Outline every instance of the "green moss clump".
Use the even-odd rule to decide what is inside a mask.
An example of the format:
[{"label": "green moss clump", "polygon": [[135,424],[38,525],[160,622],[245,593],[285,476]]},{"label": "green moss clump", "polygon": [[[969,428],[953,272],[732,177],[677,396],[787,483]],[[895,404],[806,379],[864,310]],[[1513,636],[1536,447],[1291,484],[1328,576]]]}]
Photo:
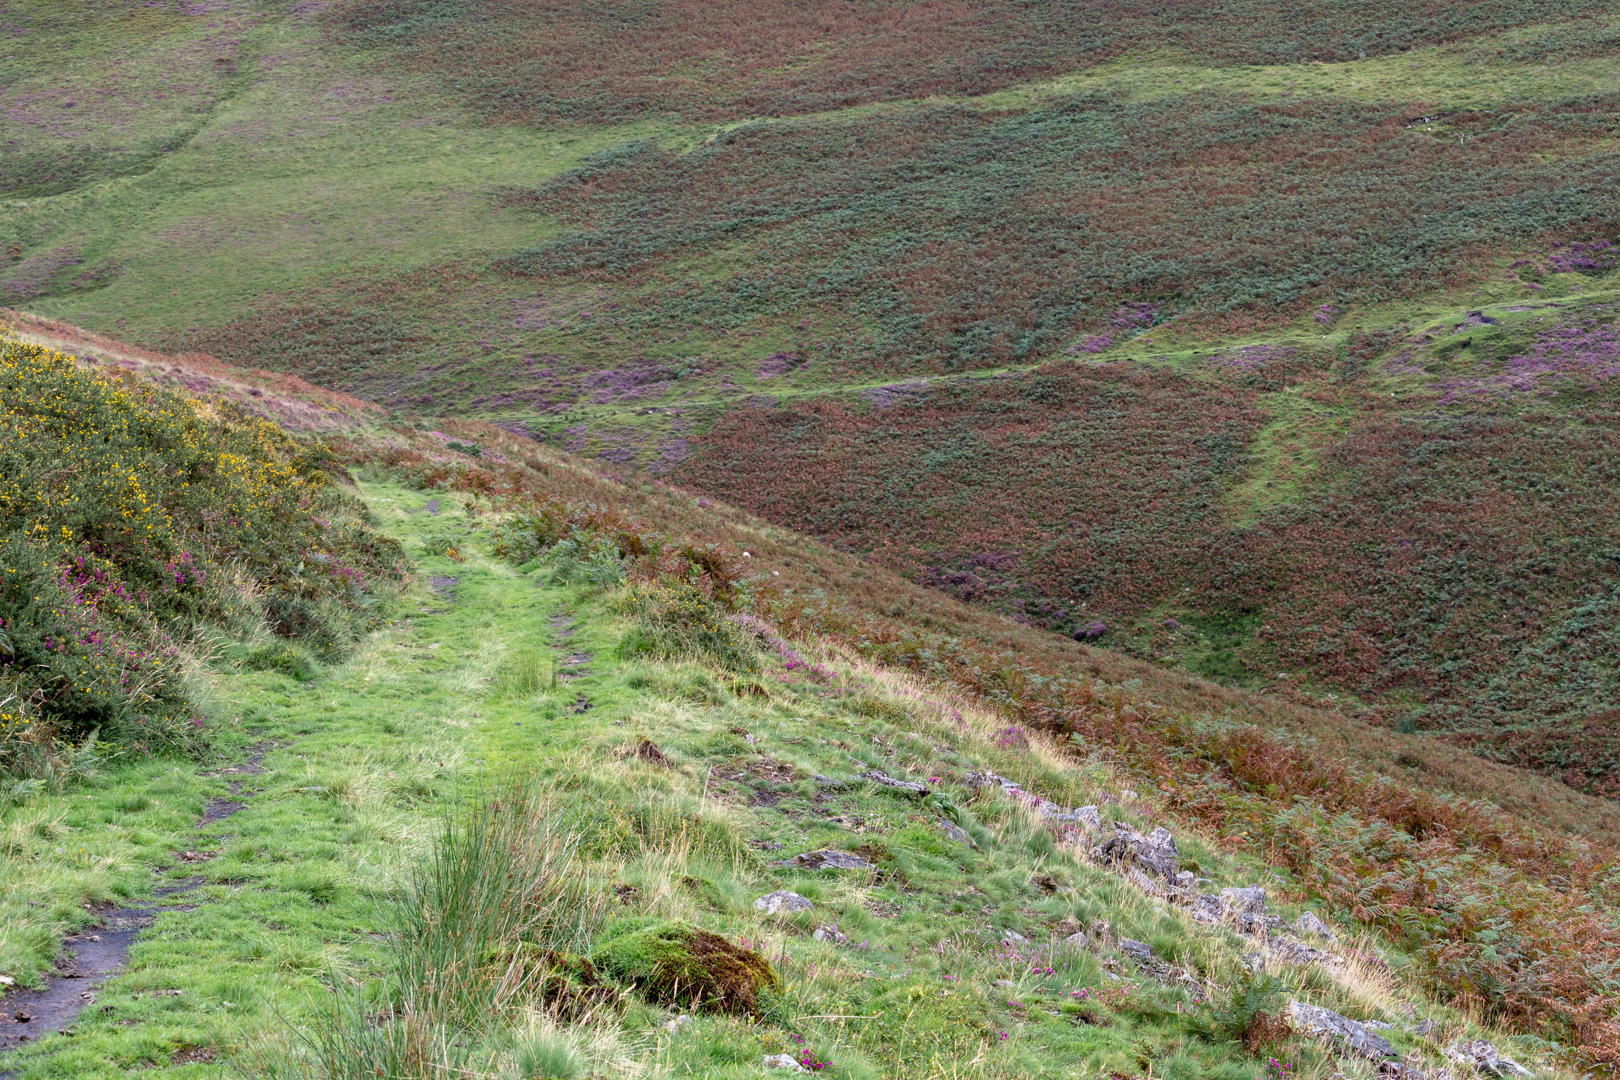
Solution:
[{"label": "green moss clump", "polygon": [[681,1004],[712,1011],[758,1013],[758,991],[777,985],[779,980],[768,960],[757,952],[732,944],[721,937],[681,922],[667,921],[643,925],[611,928],[590,959],[605,975],[631,985],[650,1000],[666,1004]]}]

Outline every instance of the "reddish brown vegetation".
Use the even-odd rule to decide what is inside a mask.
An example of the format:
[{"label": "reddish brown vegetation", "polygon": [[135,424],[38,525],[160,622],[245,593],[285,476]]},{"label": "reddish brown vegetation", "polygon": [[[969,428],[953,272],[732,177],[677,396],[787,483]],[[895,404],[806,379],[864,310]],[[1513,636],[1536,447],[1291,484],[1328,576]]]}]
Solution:
[{"label": "reddish brown vegetation", "polygon": [[1231,0],[1217,8],[1191,0],[1113,0],[1102,6],[1065,0],[1040,5],[988,0],[822,0],[660,0],[632,5],[601,0],[493,0],[470,10],[438,0],[350,0],[337,8],[331,26],[346,41],[398,50],[418,69],[436,73],[494,118],[522,122],[608,122],[668,111],[698,120],[787,115],[932,94],[977,94],[1083,67],[1139,49],[1182,51],[1218,63],[1267,63],[1356,59],[1529,22],[1562,20],[1607,11],[1599,0],[1471,0],[1419,10],[1393,0],[1345,0],[1279,6],[1258,0]]},{"label": "reddish brown vegetation", "polygon": [[[582,467],[530,452],[528,462],[484,469],[433,460],[432,448],[348,446],[354,460],[395,460],[409,476],[527,506],[548,501],[612,508],[685,540],[751,548],[759,564],[782,567],[788,588],[825,588],[832,598],[814,603],[786,594],[773,605],[784,630],[831,635],[875,659],[947,681],[1006,713],[1014,724],[1072,736],[1154,787],[1165,804],[1206,824],[1229,844],[1254,850],[1295,872],[1301,891],[1381,930],[1418,957],[1420,974],[1439,992],[1461,998],[1524,1027],[1574,1041],[1592,1059],[1620,1062],[1620,1037],[1608,1018],[1619,1003],[1606,983],[1608,966],[1620,960],[1620,936],[1613,927],[1620,891],[1615,852],[1601,844],[1547,834],[1483,802],[1444,793],[1442,772],[1463,780],[1463,757],[1442,768],[1446,749],[1429,745],[1422,757],[1435,790],[1424,791],[1355,767],[1318,746],[1265,732],[1295,727],[1352,747],[1369,733],[1335,718],[1190,680],[992,619],[981,611],[933,596],[859,562],[789,537],[772,539],[723,506],[700,511],[680,492],[622,486]],[[1573,812],[1542,800],[1556,792],[1546,783],[1475,765],[1476,787],[1535,808],[1542,821]],[[455,425],[456,432],[523,459],[523,442],[486,425]],[[1584,803],[1579,828],[1594,836],[1620,837],[1611,809]],[[903,622],[882,613],[909,604],[915,616]],[[1140,691],[1119,688],[1128,677],[1142,679]]]}]

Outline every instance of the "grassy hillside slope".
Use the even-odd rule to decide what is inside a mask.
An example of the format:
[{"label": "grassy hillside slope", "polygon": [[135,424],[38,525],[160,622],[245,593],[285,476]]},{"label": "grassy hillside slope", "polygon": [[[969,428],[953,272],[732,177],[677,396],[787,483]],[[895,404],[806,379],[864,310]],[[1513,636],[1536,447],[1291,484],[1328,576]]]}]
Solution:
[{"label": "grassy hillside slope", "polygon": [[[199,758],[86,760],[48,785],[8,786],[0,968],[25,985],[47,970],[65,931],[81,949],[112,903],[137,909],[179,886],[73,1027],[0,1058],[23,1077],[159,1074],[323,1076],[751,1076],[779,1052],[836,1076],[1373,1076],[1380,1056],[1432,1076],[1459,1039],[1480,1037],[1547,1076],[1613,1059],[1613,852],[1620,830],[1612,805],[1435,744],[1391,736],[1269,696],[1221,687],[1007,621],[690,491],[643,479],[621,483],[586,462],[479,423],[450,421],[434,431],[354,425],[320,449],[353,470],[369,527],[401,544],[414,569],[386,624],[336,653],[242,620],[215,632],[193,672],[212,741]],[[1335,925],[1338,941],[1270,935],[1231,910],[1214,923],[1098,847],[1119,821],[1142,834],[1164,825],[1202,891],[1259,884],[1280,917],[1312,909]],[[700,931],[754,952],[769,974],[746,999],[692,999],[639,960],[648,940],[691,940]],[[1291,1001],[1382,1024],[1391,1051],[1365,1061],[1309,1034]],[[851,852],[870,865],[847,870],[791,866],[792,855],[820,850]],[[785,916],[756,910],[756,898],[790,888],[814,906]],[[1086,804],[1099,808],[1101,830],[1050,814]],[[1484,789],[1521,808],[1521,817],[1467,795]],[[972,778],[986,770],[1018,783],[1023,794]],[[1342,958],[1324,964],[1292,941]]]},{"label": "grassy hillside slope", "polygon": [[0,59],[8,162],[0,214],[0,301],[144,342],[289,373],[409,415],[478,417],[620,465],[661,473],[1029,623],[1226,681],[1334,702],[1376,727],[1433,734],[1610,797],[1616,792],[1614,393],[1620,33],[1611,11],[1585,2],[1456,4],[1416,17],[1402,5],[1273,6],[1081,5],[477,5],[437,0],[347,0],[329,7],[237,0],[205,9],[31,2],[10,16],[18,50]]}]

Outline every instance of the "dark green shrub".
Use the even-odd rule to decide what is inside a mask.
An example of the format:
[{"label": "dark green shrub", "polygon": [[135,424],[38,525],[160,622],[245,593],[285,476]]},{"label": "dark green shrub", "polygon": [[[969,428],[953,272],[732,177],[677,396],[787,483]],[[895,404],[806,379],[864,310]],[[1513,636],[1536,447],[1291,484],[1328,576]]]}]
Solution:
[{"label": "dark green shrub", "polygon": [[731,671],[753,674],[760,669],[760,657],[752,636],[730,619],[721,602],[692,585],[680,582],[670,585],[659,583],[634,586],[625,602],[625,608],[635,619],[635,626],[620,644],[619,652],[625,657],[645,655],[663,659],[693,658]]},{"label": "dark green shrub", "polygon": [[249,670],[278,671],[300,682],[306,682],[313,678],[315,673],[314,665],[301,653],[290,645],[282,642],[261,647],[250,652],[241,662],[240,666]]}]

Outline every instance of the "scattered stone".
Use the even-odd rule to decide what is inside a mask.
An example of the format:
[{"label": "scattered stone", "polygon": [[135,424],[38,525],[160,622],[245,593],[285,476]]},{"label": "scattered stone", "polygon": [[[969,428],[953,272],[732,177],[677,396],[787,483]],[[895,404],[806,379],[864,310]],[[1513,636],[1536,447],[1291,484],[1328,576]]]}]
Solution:
[{"label": "scattered stone", "polygon": [[1265,958],[1263,953],[1257,951],[1245,954],[1241,961],[1248,970],[1257,974],[1265,971]]},{"label": "scattered stone", "polygon": [[949,839],[976,847],[976,843],[964,828],[942,819],[938,822]]},{"label": "scattered stone", "polygon": [[1187,892],[1193,892],[1196,887],[1196,875],[1191,871],[1184,870],[1176,873],[1174,884],[1177,889]]},{"label": "scattered stone", "polygon": [[1122,870],[1124,876],[1141,891],[1153,896],[1162,895],[1165,891],[1163,883],[1151,878],[1135,866],[1131,865],[1125,865]]},{"label": "scattered stone", "polygon": [[815,940],[830,942],[835,944],[844,945],[850,944],[850,939],[841,932],[837,924],[820,924],[812,935]]},{"label": "scattered stone", "polygon": [[1015,930],[1005,930],[999,939],[1002,945],[1012,946],[1028,943],[1028,939],[1020,933]]},{"label": "scattered stone", "polygon": [[1231,924],[1241,933],[1252,937],[1269,938],[1274,930],[1283,925],[1280,917],[1270,913],[1260,913],[1241,911],[1232,915]]},{"label": "scattered stone", "polygon": [[911,794],[926,795],[931,791],[926,783],[899,780],[889,776],[883,771],[873,769],[860,773],[859,778]]},{"label": "scattered stone", "polygon": [[1078,807],[1074,813],[1078,821],[1094,833],[1100,833],[1103,827],[1098,808],[1093,805]]},{"label": "scattered stone", "polygon": [[847,786],[843,781],[833,778],[818,774],[812,774],[811,778],[817,786],[834,789],[842,789]]},{"label": "scattered stone", "polygon": [[767,894],[757,899],[754,904],[755,910],[772,915],[812,909],[814,905],[808,898],[789,890],[779,890]]},{"label": "scattered stone", "polygon": [[1219,898],[1224,908],[1229,911],[1262,913],[1268,909],[1265,890],[1257,885],[1243,888],[1228,887],[1221,890]]},{"label": "scattered stone", "polygon": [[1224,907],[1219,896],[1209,893],[1200,893],[1191,906],[1191,917],[1197,922],[1208,925],[1220,923],[1224,913]]},{"label": "scattered stone", "polygon": [[1115,836],[1098,847],[1094,853],[1100,860],[1123,871],[1127,871],[1134,867],[1154,884],[1146,885],[1129,873],[1125,873],[1139,886],[1149,892],[1161,893],[1175,881],[1179,856],[1172,833],[1160,827],[1146,838],[1122,822],[1114,822]]},{"label": "scattered stone", "polygon": [[1478,1071],[1499,1077],[1527,1077],[1531,1075],[1529,1070],[1512,1059],[1501,1054],[1492,1043],[1484,1040],[1465,1040],[1448,1045],[1441,1051],[1447,1059],[1458,1064],[1471,1066]]},{"label": "scattered stone", "polygon": [[1336,936],[1333,930],[1312,912],[1306,912],[1293,922],[1293,930],[1302,936],[1307,934],[1316,936],[1330,942],[1335,941]]},{"label": "scattered stone", "polygon": [[969,771],[963,775],[962,782],[965,786],[982,788],[994,786],[1007,790],[1021,790],[1021,784],[987,771]]},{"label": "scattered stone", "polygon": [[1381,1061],[1394,1055],[1393,1047],[1387,1040],[1369,1031],[1365,1025],[1329,1010],[1292,1000],[1289,1005],[1289,1016],[1295,1028],[1301,1032],[1328,1040],[1341,1049],[1372,1061]]},{"label": "scattered stone", "polygon": [[773,864],[779,866],[789,866],[813,870],[826,868],[839,869],[871,869],[873,864],[860,856],[845,852],[828,849],[803,853],[781,863]]},{"label": "scattered stone", "polygon": [[1417,1024],[1415,1029],[1417,1034],[1426,1037],[1430,1036],[1439,1026],[1431,1019],[1424,1019]]},{"label": "scattered stone", "polygon": [[788,1054],[766,1055],[762,1062],[763,1067],[769,1069],[786,1069],[792,1072],[805,1073],[810,1071]]},{"label": "scattered stone", "polygon": [[1122,938],[1117,941],[1117,948],[1130,957],[1140,965],[1145,967],[1156,965],[1158,961],[1150,946],[1141,942]]},{"label": "scattered stone", "polygon": [[[1268,943],[1273,952],[1281,959],[1290,963],[1305,965],[1334,965],[1340,962],[1340,958],[1334,954],[1313,948],[1295,939],[1282,936],[1273,936]],[[1374,1022],[1367,1022],[1367,1026],[1376,1026]],[[1258,918],[1249,914],[1246,918]]]}]

